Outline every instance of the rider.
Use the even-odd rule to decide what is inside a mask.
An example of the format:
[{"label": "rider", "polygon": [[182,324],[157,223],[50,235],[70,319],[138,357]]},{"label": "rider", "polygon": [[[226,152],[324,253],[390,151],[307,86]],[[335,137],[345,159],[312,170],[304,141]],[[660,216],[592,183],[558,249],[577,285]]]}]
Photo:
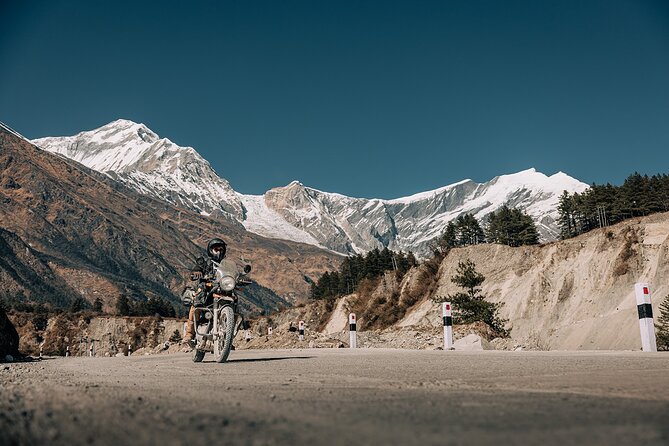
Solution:
[{"label": "rider", "polygon": [[[192,281],[197,281],[196,288],[200,288],[207,294],[210,290],[212,285],[204,280],[213,270],[213,266],[211,261],[206,261],[204,257],[199,257],[196,261],[196,265],[192,268],[190,277]],[[218,263],[222,261],[226,254],[227,246],[225,242],[219,238],[213,238],[208,243],[206,252],[209,259]],[[194,306],[191,305],[184,341],[192,346],[195,334],[194,331]],[[198,287],[198,285],[203,285],[202,287]]]}]

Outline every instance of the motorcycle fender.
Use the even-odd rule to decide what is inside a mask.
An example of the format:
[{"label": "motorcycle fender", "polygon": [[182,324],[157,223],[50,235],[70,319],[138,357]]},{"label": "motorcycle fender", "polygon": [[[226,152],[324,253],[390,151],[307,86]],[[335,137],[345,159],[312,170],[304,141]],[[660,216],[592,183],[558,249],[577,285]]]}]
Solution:
[{"label": "motorcycle fender", "polygon": [[226,296],[215,294],[214,297],[227,302],[234,302],[234,298],[229,296]]}]

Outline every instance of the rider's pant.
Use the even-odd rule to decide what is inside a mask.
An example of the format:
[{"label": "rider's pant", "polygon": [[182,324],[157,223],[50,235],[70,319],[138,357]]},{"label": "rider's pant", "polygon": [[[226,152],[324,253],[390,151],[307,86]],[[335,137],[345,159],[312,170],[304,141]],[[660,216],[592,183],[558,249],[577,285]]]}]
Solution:
[{"label": "rider's pant", "polygon": [[194,339],[195,332],[194,331],[194,314],[195,310],[194,306],[191,306],[190,308],[187,325],[186,328],[185,340],[190,340]]}]

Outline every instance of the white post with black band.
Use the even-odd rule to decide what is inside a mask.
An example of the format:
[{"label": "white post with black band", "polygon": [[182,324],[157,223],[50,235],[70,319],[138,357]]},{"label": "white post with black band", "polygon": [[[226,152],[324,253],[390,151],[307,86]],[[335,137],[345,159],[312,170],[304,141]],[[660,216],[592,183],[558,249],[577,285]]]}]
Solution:
[{"label": "white post with black band", "polygon": [[450,302],[443,302],[442,305],[443,327],[444,333],[444,350],[451,350],[453,347],[453,342],[452,319],[452,308]]},{"label": "white post with black band", "polygon": [[639,320],[642,348],[644,352],[657,352],[657,348],[651,302],[651,297],[649,285],[648,283],[635,283],[635,293]]},{"label": "white post with black band", "polygon": [[305,322],[302,320],[300,320],[298,324],[298,328],[299,340],[302,341],[304,340],[304,332]]},{"label": "white post with black band", "polygon": [[357,336],[356,321],[356,317],[355,313],[350,313],[349,316],[349,332],[350,336],[349,343],[350,348],[357,348]]}]

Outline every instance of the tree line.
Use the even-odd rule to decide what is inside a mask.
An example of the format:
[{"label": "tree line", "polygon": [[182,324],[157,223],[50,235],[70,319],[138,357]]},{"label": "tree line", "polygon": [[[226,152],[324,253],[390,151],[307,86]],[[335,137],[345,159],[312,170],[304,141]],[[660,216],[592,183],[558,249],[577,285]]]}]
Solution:
[{"label": "tree line", "polygon": [[311,298],[318,299],[334,298],[354,292],[362,280],[376,278],[388,271],[394,270],[402,276],[412,267],[417,265],[417,261],[413,253],[394,252],[386,247],[382,251],[377,248],[364,255],[357,255],[346,257],[337,271],[324,273],[317,281],[311,283]]},{"label": "tree line", "polygon": [[504,205],[499,209],[489,214],[485,232],[477,219],[471,214],[463,214],[448,223],[444,232],[437,242],[437,249],[442,252],[451,248],[484,243],[497,243],[512,246],[531,245],[539,243],[539,235],[533,220],[530,216],[521,210]]},{"label": "tree line", "polygon": [[153,316],[158,315],[164,317],[176,317],[177,314],[174,306],[167,301],[157,296],[152,296],[145,300],[131,300],[125,295],[120,295],[117,299],[115,306],[116,314],[120,316]]},{"label": "tree line", "polygon": [[627,178],[621,186],[614,186],[610,184],[600,185],[593,184],[590,188],[583,192],[570,194],[565,190],[560,197],[558,206],[560,235],[562,239],[570,238],[597,228],[617,223],[629,218],[669,211],[669,175],[664,174],[651,176],[639,174],[635,172]]}]

